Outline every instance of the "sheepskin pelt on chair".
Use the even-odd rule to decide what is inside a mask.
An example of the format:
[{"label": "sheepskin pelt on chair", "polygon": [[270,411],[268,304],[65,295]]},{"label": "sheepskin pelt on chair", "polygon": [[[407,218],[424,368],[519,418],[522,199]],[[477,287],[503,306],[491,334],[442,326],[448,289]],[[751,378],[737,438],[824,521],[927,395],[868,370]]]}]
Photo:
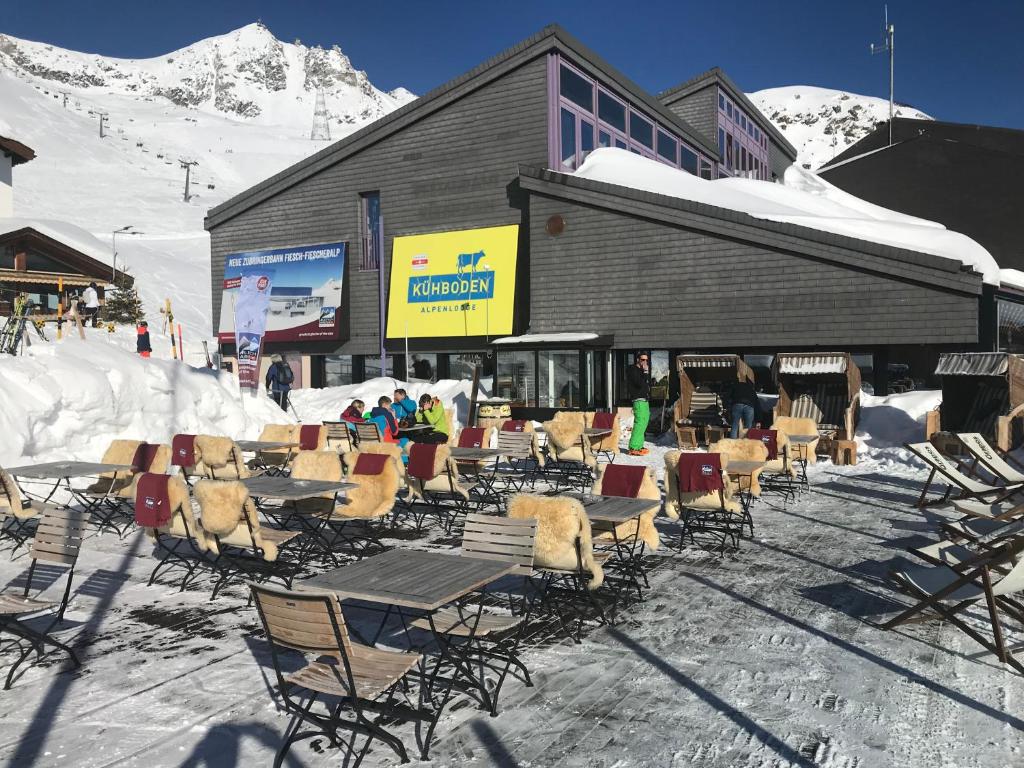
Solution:
[{"label": "sheepskin pelt on chair", "polygon": [[[194,496],[199,504],[201,517],[200,524],[203,531],[211,537],[216,536],[222,543],[249,549],[256,548],[262,550],[264,559],[271,562],[277,559],[278,549],[275,543],[264,540],[261,533],[258,513],[244,484],[235,480],[201,480],[194,486]],[[210,550],[217,554],[218,548],[215,540],[208,538],[207,543]]]},{"label": "sheepskin pelt on chair", "polygon": [[[535,565],[540,568],[548,568],[576,572],[579,564],[592,575],[587,586],[591,591],[600,587],[604,579],[603,569],[594,559],[591,525],[582,505],[577,499],[563,497],[549,497],[526,494],[517,494],[508,501],[508,517],[519,519],[536,519],[538,523],[535,541]],[[575,545],[579,539],[579,560]]]},{"label": "sheepskin pelt on chair", "polygon": [[[779,416],[774,419],[771,428],[789,436],[794,435],[820,437],[815,419],[786,416]],[[806,452],[808,464],[816,464],[816,451],[819,440],[816,439],[807,444]]]},{"label": "sheepskin pelt on chair", "polygon": [[116,491],[116,496],[134,501],[136,494],[139,477],[146,472],[157,474],[168,474],[172,454],[170,445],[164,444],[157,444],[149,468],[141,467],[131,476],[129,484],[123,489]]},{"label": "sheepskin pelt on chair", "polygon": [[[343,475],[341,459],[339,455],[333,452],[316,450],[305,450],[296,454],[293,460],[290,477],[294,479],[317,480],[333,482],[342,480]],[[312,515],[329,515],[334,507],[335,493],[326,493],[319,496],[298,500],[294,504],[294,508],[300,513]]]},{"label": "sheepskin pelt on chair", "polygon": [[[599,534],[598,538],[604,540],[613,540],[616,536],[620,542],[636,535],[639,523],[639,537],[650,551],[657,550],[660,545],[660,537],[653,521],[659,509],[655,508],[649,512],[645,512],[636,520],[628,521],[617,526],[614,536],[610,530]],[[656,501],[660,504],[661,494],[652,470],[648,467],[644,473],[640,488],[635,498]],[[603,481],[605,473],[612,464],[606,464],[598,467],[598,473],[591,493],[598,496],[602,494]]]},{"label": "sheepskin pelt on chair", "polygon": [[186,538],[191,537],[199,551],[204,551],[208,549],[206,536],[202,528],[197,524],[187,486],[179,477],[173,476],[168,478],[167,485],[168,499],[171,511],[171,516],[166,525],[156,529],[147,527],[145,531],[148,536],[155,538],[158,533],[179,538]]},{"label": "sheepskin pelt on chair", "polygon": [[242,461],[241,452],[230,438],[224,437],[204,435],[198,435],[195,439],[195,444],[201,458],[197,458],[196,473],[212,479],[235,479],[249,477],[249,472]]},{"label": "sheepskin pelt on chair", "polygon": [[[114,439],[101,457],[101,464],[131,465],[135,456],[136,452],[143,441],[136,440]],[[132,476],[131,470],[121,470],[123,471],[106,472],[99,475],[97,481],[85,489],[86,492],[104,494],[122,490],[130,484]]]},{"label": "sheepskin pelt on chair", "polygon": [[549,439],[549,447],[557,460],[583,462],[591,466],[596,466],[596,460],[590,448],[589,443],[585,443],[581,440],[585,426],[585,422],[581,414],[560,412],[555,414],[555,418],[549,421],[544,422],[544,427]]},{"label": "sheepskin pelt on chair", "polygon": [[[621,421],[617,413],[613,415],[612,426],[612,430],[610,434],[602,437],[594,437],[590,439],[591,446],[593,451],[610,451],[617,452],[618,450],[621,438]],[[592,427],[595,419],[595,412],[585,412],[584,416],[587,427]]]},{"label": "sheepskin pelt on chair", "polygon": [[8,513],[19,519],[27,519],[37,515],[38,511],[32,508],[23,506],[20,490],[11,476],[0,467],[0,522]]},{"label": "sheepskin pelt on chair", "polygon": [[[398,444],[392,443],[379,442],[377,443],[364,443],[360,444],[357,452],[351,452],[351,454],[356,456],[361,453],[381,454],[391,456],[393,459],[400,479],[404,480],[406,475],[403,450]],[[346,462],[346,468],[350,473],[354,465],[350,465]],[[410,448],[414,443],[409,443]]]},{"label": "sheepskin pelt on chair", "polygon": [[345,464],[350,470],[347,480],[359,486],[348,491],[344,500],[334,509],[334,514],[341,518],[373,519],[385,516],[392,510],[400,484],[400,479],[393,461],[384,462],[381,473],[374,475],[354,473],[351,469],[355,467],[360,452],[349,452],[344,455]]},{"label": "sheepskin pelt on chair", "polygon": [[[723,438],[709,448],[709,452],[723,454],[723,469],[726,464],[724,457],[731,461],[767,462],[768,450],[761,441],[743,438]],[[750,478],[750,492],[753,497],[759,497],[761,493],[761,488],[759,480],[763,468],[754,471]],[[734,480],[732,484],[735,491],[739,490]]]},{"label": "sheepskin pelt on chair", "polygon": [[408,475],[408,483],[410,491],[410,498],[417,498],[424,499],[424,491],[430,491],[441,494],[454,492],[468,499],[470,492],[459,483],[458,469],[451,455],[451,449],[446,445],[438,445],[434,454],[432,469],[433,479],[423,480]]},{"label": "sheepskin pelt on chair", "polygon": [[[679,488],[678,467],[681,451],[673,450],[666,453],[664,458],[666,498],[665,510],[668,517],[675,520],[679,518],[682,508],[715,510],[723,507],[718,492],[706,493],[680,493]],[[720,459],[723,475],[725,510],[736,513],[741,512],[741,506],[732,495],[737,489],[735,483],[730,481],[726,472],[730,456],[722,452]]]}]

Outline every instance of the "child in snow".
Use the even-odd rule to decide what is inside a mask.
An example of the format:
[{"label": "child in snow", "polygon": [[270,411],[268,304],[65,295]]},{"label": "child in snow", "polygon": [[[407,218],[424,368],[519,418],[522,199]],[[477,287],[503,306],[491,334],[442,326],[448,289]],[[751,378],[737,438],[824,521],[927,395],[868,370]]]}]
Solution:
[{"label": "child in snow", "polygon": [[137,330],[137,353],[144,358],[150,358],[152,350],[148,328],[148,323],[145,321],[140,321]]}]

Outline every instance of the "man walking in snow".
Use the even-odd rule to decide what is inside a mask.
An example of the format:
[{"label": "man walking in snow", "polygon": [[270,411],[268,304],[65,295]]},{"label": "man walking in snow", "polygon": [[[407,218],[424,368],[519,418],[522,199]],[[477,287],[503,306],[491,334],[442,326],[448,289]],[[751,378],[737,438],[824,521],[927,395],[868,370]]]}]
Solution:
[{"label": "man walking in snow", "polygon": [[288,399],[291,386],[294,380],[294,372],[282,355],[274,354],[271,358],[272,363],[266,375],[266,387],[271,396],[284,412],[288,411]]},{"label": "man walking in snow", "polygon": [[650,416],[649,398],[650,394],[649,357],[648,352],[636,352],[634,364],[628,367],[626,373],[627,393],[632,405],[634,421],[629,444],[629,454],[636,456],[646,455],[649,451],[644,446],[644,439]]},{"label": "man walking in snow", "polygon": [[97,286],[95,282],[91,282],[83,292],[82,298],[85,306],[84,311],[85,318],[87,321],[91,319],[91,324],[94,328],[98,327],[99,300]]}]

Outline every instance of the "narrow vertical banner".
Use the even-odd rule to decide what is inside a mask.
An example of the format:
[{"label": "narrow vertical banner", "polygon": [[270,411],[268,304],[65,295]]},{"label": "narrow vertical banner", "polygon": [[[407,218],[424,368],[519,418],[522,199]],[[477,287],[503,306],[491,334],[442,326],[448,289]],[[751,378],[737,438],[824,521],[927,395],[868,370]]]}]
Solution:
[{"label": "narrow vertical banner", "polygon": [[254,393],[258,390],[261,348],[266,328],[274,270],[264,270],[249,272],[225,281],[225,289],[229,282],[236,283],[229,288],[237,289],[234,305],[234,323],[238,376],[241,389],[250,389]]}]

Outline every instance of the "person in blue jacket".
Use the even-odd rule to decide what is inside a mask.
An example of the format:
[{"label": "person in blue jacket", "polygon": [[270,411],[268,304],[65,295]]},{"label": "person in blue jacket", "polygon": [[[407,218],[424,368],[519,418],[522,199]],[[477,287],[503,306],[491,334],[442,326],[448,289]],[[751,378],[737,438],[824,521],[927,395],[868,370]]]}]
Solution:
[{"label": "person in blue jacket", "polygon": [[399,389],[394,390],[394,398],[390,408],[399,422],[408,421],[415,421],[417,410],[417,406],[413,399],[409,397],[405,389]]}]

